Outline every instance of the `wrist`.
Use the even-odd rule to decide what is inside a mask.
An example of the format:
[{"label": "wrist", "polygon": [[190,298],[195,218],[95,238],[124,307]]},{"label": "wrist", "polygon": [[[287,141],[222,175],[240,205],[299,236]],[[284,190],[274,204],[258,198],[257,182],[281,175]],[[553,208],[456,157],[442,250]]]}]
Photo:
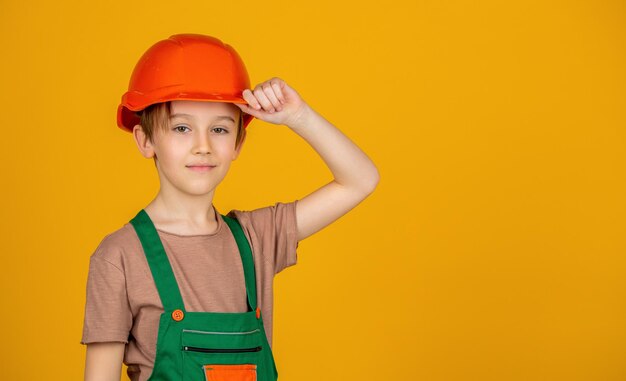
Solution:
[{"label": "wrist", "polygon": [[304,103],[303,105],[289,122],[285,124],[291,129],[296,130],[306,128],[306,126],[312,124],[309,122],[315,117],[315,112],[308,104]]}]

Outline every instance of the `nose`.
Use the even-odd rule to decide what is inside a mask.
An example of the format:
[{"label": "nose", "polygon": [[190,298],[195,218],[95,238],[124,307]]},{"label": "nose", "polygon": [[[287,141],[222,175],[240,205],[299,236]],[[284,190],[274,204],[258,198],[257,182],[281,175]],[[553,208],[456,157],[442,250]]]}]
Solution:
[{"label": "nose", "polygon": [[212,150],[211,146],[210,137],[208,133],[203,131],[199,131],[195,136],[193,148],[193,154],[211,154]]}]

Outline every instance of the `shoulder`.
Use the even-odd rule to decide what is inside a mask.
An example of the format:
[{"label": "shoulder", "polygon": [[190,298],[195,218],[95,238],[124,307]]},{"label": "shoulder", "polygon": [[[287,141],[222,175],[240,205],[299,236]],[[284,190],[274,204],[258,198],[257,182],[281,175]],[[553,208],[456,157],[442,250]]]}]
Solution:
[{"label": "shoulder", "polygon": [[237,209],[231,210],[227,216],[235,218],[242,224],[261,224],[281,222],[286,223],[291,223],[295,222],[295,215],[297,200],[285,203],[281,202],[278,202],[273,205],[268,206],[251,210],[239,210]]},{"label": "shoulder", "polygon": [[283,269],[296,263],[296,250],[298,246],[297,236],[296,207],[298,200],[285,203],[279,202],[272,205],[248,211],[244,210],[233,210],[228,213],[228,217],[233,217],[238,220],[251,244],[253,251],[268,264],[272,274],[278,273]]},{"label": "shoulder", "polygon": [[130,223],[126,223],[121,227],[105,236],[95,250],[91,257],[92,262],[108,263],[123,272],[125,266],[126,258],[130,253],[135,253],[141,244],[137,235],[133,227]]},{"label": "shoulder", "polygon": [[298,200],[290,202],[278,202],[273,205],[268,206],[251,210],[240,210],[234,209],[229,212],[227,216],[237,219],[244,230],[250,235],[258,235],[275,234],[278,232],[286,232],[289,234],[297,234],[296,217],[296,207]]}]

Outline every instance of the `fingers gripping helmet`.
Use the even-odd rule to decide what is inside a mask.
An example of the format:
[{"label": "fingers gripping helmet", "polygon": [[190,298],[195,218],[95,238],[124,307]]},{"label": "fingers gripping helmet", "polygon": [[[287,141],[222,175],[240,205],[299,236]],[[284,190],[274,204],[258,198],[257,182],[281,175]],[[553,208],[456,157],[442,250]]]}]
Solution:
[{"label": "fingers gripping helmet", "polygon": [[[175,100],[192,100],[246,104],[241,92],[250,87],[249,76],[242,60],[235,50],[230,46],[213,37],[197,34],[178,34],[158,42],[148,49],[139,60],[132,73],[128,90],[123,96],[117,111],[117,123],[120,128],[130,132],[140,119],[137,113],[152,104]],[[250,114],[243,114],[243,123],[245,128],[253,118]]]}]

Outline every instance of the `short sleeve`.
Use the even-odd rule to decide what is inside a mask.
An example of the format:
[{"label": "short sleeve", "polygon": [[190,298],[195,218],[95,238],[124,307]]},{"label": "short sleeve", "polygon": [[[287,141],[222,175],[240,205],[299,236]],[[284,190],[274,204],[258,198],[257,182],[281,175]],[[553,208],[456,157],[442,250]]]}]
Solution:
[{"label": "short sleeve", "polygon": [[[297,200],[289,203],[276,203],[275,205],[248,211],[233,210],[228,215],[237,219],[253,244],[253,251],[257,254],[272,267],[275,274],[290,266],[296,264],[297,260],[297,255],[296,250],[298,245],[297,234],[296,210]],[[255,245],[258,250],[255,251]]]},{"label": "short sleeve", "polygon": [[116,250],[103,242],[90,259],[87,287],[83,333],[81,344],[88,344],[98,342],[118,342],[127,343],[132,323],[132,315],[127,296],[125,276],[121,266],[112,262],[107,257],[111,255],[110,250]]}]

